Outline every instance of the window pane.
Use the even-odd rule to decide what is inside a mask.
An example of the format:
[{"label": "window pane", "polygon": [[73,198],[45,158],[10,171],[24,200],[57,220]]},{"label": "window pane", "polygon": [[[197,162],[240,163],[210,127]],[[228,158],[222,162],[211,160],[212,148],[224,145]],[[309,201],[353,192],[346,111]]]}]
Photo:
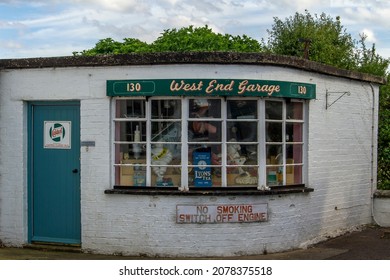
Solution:
[{"label": "window pane", "polygon": [[139,142],[143,142],[146,141],[146,122],[142,121],[122,121],[118,122],[115,122],[116,127],[115,136],[115,141]]},{"label": "window pane", "polygon": [[181,163],[181,145],[179,144],[156,144],[151,146],[151,164],[154,165],[180,165]]},{"label": "window pane", "polygon": [[267,186],[272,186],[283,185],[283,167],[281,166],[277,167],[267,167],[266,171],[267,177]]},{"label": "window pane", "polygon": [[146,186],[146,167],[144,166],[134,165],[136,166],[116,166],[115,169],[115,173],[120,175],[116,177],[116,185],[127,186]]},{"label": "window pane", "polygon": [[281,145],[267,145],[266,148],[266,157],[267,165],[282,165],[283,163],[283,146]]},{"label": "window pane", "polygon": [[287,160],[286,163],[288,164],[292,164],[303,163],[303,148],[302,144],[296,144],[292,145],[286,145],[287,156]]},{"label": "window pane", "polygon": [[181,171],[180,167],[155,166],[152,166],[151,171],[152,176],[151,178],[151,182],[152,186],[163,187],[176,187],[181,185]]},{"label": "window pane", "polygon": [[164,100],[152,100],[152,119],[180,119],[181,117],[181,100],[172,100],[166,99]]},{"label": "window pane", "polygon": [[190,99],[189,102],[189,115],[187,115],[191,118],[220,118],[221,116],[221,100],[219,99],[210,99],[200,98],[198,99]]},{"label": "window pane", "polygon": [[257,101],[255,100],[227,100],[227,105],[228,119],[257,119]]},{"label": "window pane", "polygon": [[266,119],[278,120],[282,120],[283,118],[283,104],[282,102],[274,101],[266,101],[265,106],[266,104]]},{"label": "window pane", "polygon": [[130,164],[136,163],[139,164],[146,164],[146,149],[144,145],[145,144],[135,143],[133,144],[115,144],[115,155],[116,153],[115,159],[116,157],[115,163],[118,164],[123,164],[121,163]]},{"label": "window pane", "polygon": [[181,122],[152,122],[152,136],[151,141],[154,142],[180,142],[181,140]]},{"label": "window pane", "polygon": [[303,130],[303,124],[301,123],[286,123],[286,142],[302,142]]},{"label": "window pane", "polygon": [[287,115],[286,118],[288,119],[299,120],[303,120],[303,103],[301,102],[291,102],[286,104],[287,109],[286,110]]},{"label": "window pane", "polygon": [[298,184],[302,184],[303,182],[302,169],[303,169],[301,165],[297,165],[291,166],[293,165],[287,165],[286,168],[286,185]]},{"label": "window pane", "polygon": [[257,165],[258,160],[257,157],[257,145],[243,145],[241,144],[235,143],[233,144],[228,144],[227,147],[227,164],[230,165]]},{"label": "window pane", "polygon": [[267,122],[266,125],[266,141],[269,142],[283,142],[283,124],[278,122]]},{"label": "window pane", "polygon": [[201,144],[203,145],[189,145],[189,153],[188,158],[190,166],[191,165],[204,165],[205,163],[208,165],[221,165],[221,145],[205,145]]},{"label": "window pane", "polygon": [[116,118],[145,118],[145,100],[117,100],[116,103]]},{"label": "window pane", "polygon": [[250,167],[234,168],[230,168],[230,166],[227,170],[227,185],[230,186],[257,186],[258,182],[258,171],[257,167]]},{"label": "window pane", "polygon": [[221,168],[219,167],[212,167],[198,166],[189,169],[188,180],[188,185],[191,187],[217,187],[221,186],[222,179],[221,178]]},{"label": "window pane", "polygon": [[210,142],[208,141],[215,142],[220,142],[222,138],[221,137],[221,122],[219,121],[189,121],[188,124],[188,141],[191,142],[200,142],[205,141]]},{"label": "window pane", "polygon": [[257,127],[257,122],[227,122],[227,137],[228,141],[235,142],[235,141],[242,142],[257,142],[258,140]]}]

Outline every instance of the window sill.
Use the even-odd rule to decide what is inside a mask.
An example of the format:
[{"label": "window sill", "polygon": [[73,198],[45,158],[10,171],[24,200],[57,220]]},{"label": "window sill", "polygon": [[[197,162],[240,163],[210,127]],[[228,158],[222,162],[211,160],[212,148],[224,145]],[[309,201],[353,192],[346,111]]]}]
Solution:
[{"label": "window sill", "polygon": [[160,195],[193,196],[203,195],[214,196],[224,196],[251,195],[258,196],[277,195],[297,193],[306,193],[313,192],[314,189],[305,187],[305,185],[291,185],[289,186],[283,186],[273,187],[269,190],[259,190],[256,188],[251,188],[239,187],[235,188],[229,187],[221,188],[223,187],[197,188],[191,188],[187,191],[181,191],[177,188],[169,187],[142,187],[120,186],[116,186],[112,189],[108,189],[103,192],[106,194],[118,194],[141,195]]}]

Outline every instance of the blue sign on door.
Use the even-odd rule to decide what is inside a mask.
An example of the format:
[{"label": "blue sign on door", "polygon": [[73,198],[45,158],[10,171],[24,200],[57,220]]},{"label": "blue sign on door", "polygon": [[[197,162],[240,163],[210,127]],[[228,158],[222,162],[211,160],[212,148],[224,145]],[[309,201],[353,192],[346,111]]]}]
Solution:
[{"label": "blue sign on door", "polygon": [[81,244],[80,199],[80,107],[79,102],[43,103],[30,103],[29,110],[29,184],[29,236],[30,241],[70,244]]}]

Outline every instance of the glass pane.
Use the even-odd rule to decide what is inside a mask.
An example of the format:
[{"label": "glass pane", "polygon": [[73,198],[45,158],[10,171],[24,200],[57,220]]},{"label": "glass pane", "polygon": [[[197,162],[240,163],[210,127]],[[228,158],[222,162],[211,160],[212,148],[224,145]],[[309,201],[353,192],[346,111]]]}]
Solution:
[{"label": "glass pane", "polygon": [[152,137],[151,141],[154,142],[180,142],[181,140],[181,122],[152,122]]},{"label": "glass pane", "polygon": [[283,142],[283,124],[278,122],[266,122],[266,141],[269,142]]},{"label": "glass pane", "polygon": [[257,186],[258,182],[258,171],[257,167],[244,167],[238,172],[237,168],[228,168],[227,173],[227,185],[230,186]]},{"label": "glass pane", "polygon": [[283,167],[281,166],[279,167],[267,167],[266,171],[267,177],[267,186],[272,186],[283,185]]},{"label": "glass pane", "polygon": [[301,184],[303,183],[302,174],[302,166],[300,165],[290,166],[292,165],[287,165],[286,168],[286,185]]},{"label": "glass pane", "polygon": [[287,158],[286,161],[287,164],[292,164],[303,163],[303,148],[302,144],[295,144],[293,145],[286,145]]},{"label": "glass pane", "polygon": [[127,186],[146,186],[146,167],[144,166],[134,165],[136,166],[117,166],[115,167],[115,171],[117,175],[116,181],[116,185]]},{"label": "glass pane", "polygon": [[181,185],[181,171],[180,167],[176,167],[156,166],[152,166],[151,174],[152,174],[151,178],[151,182],[152,186],[163,187],[177,187]]},{"label": "glass pane", "polygon": [[205,141],[210,142],[208,141],[215,142],[220,142],[221,140],[221,122],[219,121],[189,121],[188,124],[188,141],[191,142],[201,142]]},{"label": "glass pane", "polygon": [[221,145],[189,145],[189,153],[188,158],[190,166],[191,165],[221,165]]},{"label": "glass pane", "polygon": [[227,105],[228,119],[257,119],[257,101],[255,100],[227,100]]},{"label": "glass pane", "polygon": [[303,130],[303,124],[301,123],[286,123],[286,142],[302,142]]},{"label": "glass pane", "polygon": [[227,164],[230,165],[257,165],[257,145],[244,145],[237,143],[233,144],[228,144],[227,147]]},{"label": "glass pane", "polygon": [[165,100],[152,100],[152,119],[180,119],[181,117],[181,100],[171,100],[167,99]]},{"label": "glass pane", "polygon": [[115,122],[115,141],[140,142],[142,142],[146,141],[146,122],[142,121],[122,121],[120,122]]},{"label": "glass pane", "polygon": [[283,104],[282,102],[274,101],[266,101],[265,106],[266,104],[266,119],[278,120],[282,120],[283,118]]},{"label": "glass pane", "polygon": [[116,118],[145,118],[145,100],[117,100],[116,103]]},{"label": "glass pane", "polygon": [[189,102],[189,117],[192,118],[220,118],[221,116],[221,100],[219,99],[210,99],[201,98],[197,99],[190,99]]},{"label": "glass pane", "polygon": [[227,122],[227,137],[228,141],[235,142],[233,141],[244,142],[257,142],[258,140],[257,127],[257,122]]},{"label": "glass pane", "polygon": [[266,145],[266,159],[267,165],[282,165],[283,163],[283,150],[282,145]]},{"label": "glass pane", "polygon": [[286,104],[287,110],[286,108],[286,112],[287,114],[286,119],[301,120],[303,120],[303,103],[301,102],[291,102]]},{"label": "glass pane", "polygon": [[142,164],[146,164],[146,150],[145,145],[137,143],[133,143],[135,144],[115,144],[115,163],[117,164],[121,164],[123,163],[128,164],[135,164],[133,163]]},{"label": "glass pane", "polygon": [[156,144],[151,146],[151,164],[154,165],[180,165],[181,163],[181,145],[179,144]]},{"label": "glass pane", "polygon": [[198,166],[189,169],[188,180],[188,185],[191,187],[217,187],[221,186],[221,168],[219,167],[212,167]]}]

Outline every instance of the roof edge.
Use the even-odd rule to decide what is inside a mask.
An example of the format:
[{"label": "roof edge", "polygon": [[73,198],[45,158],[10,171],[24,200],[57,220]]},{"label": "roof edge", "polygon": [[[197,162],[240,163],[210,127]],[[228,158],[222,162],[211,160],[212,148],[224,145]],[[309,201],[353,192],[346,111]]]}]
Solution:
[{"label": "roof edge", "polygon": [[342,69],[297,57],[259,53],[218,52],[159,52],[161,53],[128,54],[93,56],[66,56],[60,57],[9,59],[0,59],[0,69],[22,69],[45,68],[84,67],[147,65],[182,64],[236,64],[259,65],[269,65],[294,68],[307,71],[368,82],[380,84],[386,84],[386,78],[365,73]]}]

